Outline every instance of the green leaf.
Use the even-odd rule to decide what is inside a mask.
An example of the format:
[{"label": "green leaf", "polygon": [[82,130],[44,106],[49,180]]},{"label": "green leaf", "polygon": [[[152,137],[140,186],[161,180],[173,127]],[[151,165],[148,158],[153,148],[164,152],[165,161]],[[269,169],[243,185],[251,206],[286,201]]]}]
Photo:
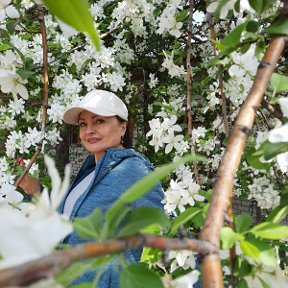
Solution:
[{"label": "green leaf", "polygon": [[[249,32],[256,33],[258,31],[260,23],[259,25],[259,22],[255,21],[249,21],[247,24],[246,31]],[[250,47],[250,44],[249,45]]]},{"label": "green leaf", "polygon": [[252,267],[252,265],[243,257],[238,257],[236,258],[235,267],[235,276],[239,277],[237,278],[242,278],[246,276],[251,273]]},{"label": "green leaf", "polygon": [[10,21],[6,23],[6,27],[8,31],[10,34],[14,34],[16,26],[17,26],[18,22],[19,21]]},{"label": "green leaf", "polygon": [[273,73],[270,80],[271,85],[274,91],[273,92],[274,96],[277,92],[280,92],[288,90],[288,77],[286,76],[275,73]]},{"label": "green leaf", "polygon": [[250,215],[246,214],[242,214],[235,217],[235,222],[234,220],[235,226],[235,230],[240,233],[243,232],[247,231],[252,221],[252,219]]},{"label": "green leaf", "polygon": [[221,43],[225,48],[225,50],[220,49],[224,54],[229,50],[230,52],[229,48],[235,49],[239,47],[239,45],[242,33],[245,29],[247,25],[248,22],[246,20],[245,22],[241,24],[238,26],[233,30],[223,39]]},{"label": "green leaf", "polygon": [[242,251],[244,254],[245,255],[257,260],[257,263],[259,260],[260,252],[258,248],[254,245],[248,241],[244,240],[242,241],[240,241],[240,247]]},{"label": "green leaf", "polygon": [[279,154],[283,153],[288,151],[288,146],[286,142],[272,143],[268,141],[266,141],[265,144],[263,154],[265,160],[269,160],[273,158]]},{"label": "green leaf", "polygon": [[264,163],[260,161],[260,157],[256,154],[255,155],[256,150],[254,148],[250,148],[245,154],[245,158],[248,164],[252,167],[258,170],[263,170],[268,171],[270,169],[271,165],[270,163]]},{"label": "green leaf", "polygon": [[101,257],[99,257],[92,259],[87,259],[83,261],[76,262],[65,268],[56,274],[56,280],[64,286],[62,287],[70,287],[69,284],[79,277],[84,273],[89,270],[94,269],[97,267],[101,267],[98,270],[97,277],[99,273],[103,273],[103,267],[104,267],[112,260],[113,256],[110,256],[106,255]]},{"label": "green leaf", "polygon": [[77,218],[73,221],[73,225],[78,235],[83,238],[89,240],[98,240],[100,237],[101,232],[103,223],[103,216],[102,211],[100,208],[96,208],[91,214],[85,217],[81,218]]},{"label": "green leaf", "polygon": [[271,266],[275,267],[276,263],[275,251],[274,250],[271,246],[262,240],[258,239],[248,239],[250,240],[246,240],[240,241],[240,245],[241,249],[245,255],[250,257],[254,259],[258,264],[262,264],[267,266]]},{"label": "green leaf", "polygon": [[266,220],[269,222],[275,223],[279,223],[285,218],[288,213],[288,206],[286,205],[281,205],[272,210],[268,216]]},{"label": "green leaf", "polygon": [[161,251],[158,249],[153,248],[149,247],[144,247],[143,251],[142,252],[140,262],[149,264],[157,262],[160,260],[161,260],[162,255],[162,251]]},{"label": "green leaf", "polygon": [[189,11],[188,9],[185,9],[179,13],[176,17],[177,22],[184,22],[187,17],[188,17]]},{"label": "green leaf", "polygon": [[236,288],[249,288],[249,287],[244,279],[239,279],[241,280],[237,283]]},{"label": "green leaf", "polygon": [[194,207],[189,207],[176,218],[172,220],[171,228],[169,234],[169,235],[173,235],[177,234],[178,230],[179,227],[184,225],[186,223],[191,219],[194,218],[197,214],[201,212],[201,209]]},{"label": "green leaf", "polygon": [[286,18],[284,19],[278,20],[265,30],[266,33],[272,35],[288,35],[288,19]]},{"label": "green leaf", "polygon": [[153,272],[147,268],[143,265],[136,263],[138,264],[132,264],[126,267],[124,267],[120,275],[120,288],[145,288],[149,287],[158,288],[164,288],[164,287],[161,280],[158,275]]},{"label": "green leaf", "polygon": [[224,227],[221,229],[220,236],[222,245],[222,249],[226,250],[232,248],[234,245],[237,238],[237,236],[235,232],[229,227]]},{"label": "green leaf", "polygon": [[279,224],[277,223],[269,222],[265,222],[253,227],[254,228],[250,230],[250,232],[259,237],[266,239],[276,240],[288,237],[288,226]]},{"label": "green leaf", "polygon": [[213,39],[208,39],[215,45],[216,45],[219,50],[225,50],[225,46],[220,42]]},{"label": "green leaf", "polygon": [[98,33],[94,27],[94,21],[92,16],[90,13],[88,5],[86,0],[63,0],[59,1],[51,0],[43,0],[45,5],[53,14],[66,23],[81,32],[87,32],[89,35],[93,43],[97,50],[100,50],[100,37]]},{"label": "green leaf", "polygon": [[7,44],[3,43],[4,44],[0,44],[0,52],[5,51],[13,47]]},{"label": "green leaf", "polygon": [[263,13],[266,10],[272,6],[274,0],[273,1],[271,0],[249,0],[249,3],[254,10],[259,14]]},{"label": "green leaf", "polygon": [[134,184],[125,192],[121,196],[112,206],[112,207],[107,210],[105,224],[103,230],[103,234],[106,238],[113,226],[115,221],[117,220],[117,216],[121,211],[125,205],[127,205],[132,202],[143,196],[154,186],[162,179],[177,167],[181,164],[191,161],[196,160],[200,161],[204,159],[204,157],[193,155],[188,155],[173,163],[167,164],[157,168],[152,172],[147,175]]},{"label": "green leaf", "polygon": [[25,70],[32,70],[34,67],[34,63],[32,58],[28,57],[26,57],[24,61],[24,66]]},{"label": "green leaf", "polygon": [[21,75],[19,76],[23,79],[21,80],[29,79],[33,74],[34,76],[34,72],[27,70],[19,69],[16,71],[18,75]]},{"label": "green leaf", "polygon": [[234,6],[234,10],[238,13],[240,12],[240,0],[237,0]]},{"label": "green leaf", "polygon": [[136,209],[131,211],[125,219],[121,229],[119,233],[119,237],[121,237],[137,233],[138,232],[142,229],[146,227],[156,223],[162,227],[168,229],[166,228],[170,226],[170,222],[167,215],[166,215],[164,211],[160,210],[159,208],[151,207],[140,207]]}]

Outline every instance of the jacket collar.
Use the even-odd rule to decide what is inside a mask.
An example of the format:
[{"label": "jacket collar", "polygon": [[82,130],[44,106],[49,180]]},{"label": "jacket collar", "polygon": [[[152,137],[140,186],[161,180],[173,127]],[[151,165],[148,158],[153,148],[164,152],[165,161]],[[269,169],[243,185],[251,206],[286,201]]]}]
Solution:
[{"label": "jacket collar", "polygon": [[64,204],[67,197],[70,191],[85,177],[95,169],[95,175],[93,181],[89,187],[81,196],[75,204],[76,208],[72,210],[71,217],[73,217],[86,197],[92,187],[98,184],[109,172],[111,170],[121,162],[125,159],[131,157],[138,157],[142,159],[146,164],[148,166],[152,167],[152,165],[145,156],[137,152],[133,149],[117,148],[109,148],[105,150],[105,153],[102,158],[98,160],[96,166],[94,154],[89,155],[84,162],[79,171],[75,179],[72,184],[68,190],[66,195],[64,199],[58,209],[58,211],[63,212]]}]

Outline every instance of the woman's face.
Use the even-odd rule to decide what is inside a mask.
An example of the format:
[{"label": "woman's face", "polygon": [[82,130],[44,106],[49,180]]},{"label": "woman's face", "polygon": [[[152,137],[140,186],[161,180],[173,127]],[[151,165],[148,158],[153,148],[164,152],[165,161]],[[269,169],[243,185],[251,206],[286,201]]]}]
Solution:
[{"label": "woman's face", "polygon": [[80,127],[80,138],[85,148],[90,152],[94,154],[96,159],[100,159],[104,154],[106,148],[111,148],[122,147],[121,143],[121,139],[124,135],[126,130],[126,122],[121,123],[115,116],[108,117],[100,116],[88,111],[84,111],[80,113],[78,122]]}]

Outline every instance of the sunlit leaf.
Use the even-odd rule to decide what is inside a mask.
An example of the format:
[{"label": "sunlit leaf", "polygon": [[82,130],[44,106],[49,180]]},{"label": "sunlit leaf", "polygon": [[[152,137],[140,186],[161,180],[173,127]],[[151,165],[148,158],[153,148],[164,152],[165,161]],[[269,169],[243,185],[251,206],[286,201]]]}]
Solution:
[{"label": "sunlit leaf", "polygon": [[240,247],[244,254],[245,255],[250,257],[255,260],[258,264],[263,264],[267,266],[273,266],[273,268],[276,264],[275,250],[267,243],[261,240],[257,239],[248,239],[250,240],[246,240],[240,241]]},{"label": "sunlit leaf", "polygon": [[288,207],[286,204],[285,206],[281,205],[271,211],[266,220],[270,222],[277,223],[278,223],[284,219],[288,214]]},{"label": "sunlit leaf", "polygon": [[274,91],[273,90],[273,94],[277,94],[276,93],[288,90],[288,77],[286,76],[275,73],[273,73],[270,80],[271,85]]},{"label": "sunlit leaf", "polygon": [[252,257],[253,259],[257,259],[258,260],[260,253],[259,249],[254,245],[248,241],[247,241],[244,240],[240,242],[240,247],[244,254],[244,255]]},{"label": "sunlit leaf", "polygon": [[144,266],[145,265],[139,264],[131,264],[130,266],[124,267],[120,275],[120,288],[145,288],[149,287],[158,288],[164,288],[164,287],[161,280],[158,275]]},{"label": "sunlit leaf", "polygon": [[161,259],[162,253],[163,252],[158,249],[157,249],[149,247],[144,247],[143,252],[142,250],[141,258],[140,262],[145,263],[153,263],[157,262]]},{"label": "sunlit leaf", "polygon": [[269,222],[265,222],[260,224],[259,224],[251,229],[250,232],[257,236],[262,238],[276,240],[286,238],[288,237],[288,226],[279,224],[277,223]]},{"label": "sunlit leaf", "polygon": [[244,240],[244,236],[240,233],[236,233],[232,228],[228,227],[223,227],[221,230],[220,235],[222,247],[222,249],[227,250],[231,248],[235,245],[235,242],[240,240],[240,241]]},{"label": "sunlit leaf", "polygon": [[10,45],[3,43],[4,44],[0,44],[0,52],[7,50],[13,47],[10,46]]},{"label": "sunlit leaf", "polygon": [[94,26],[94,23],[92,15],[90,13],[88,5],[86,0],[63,0],[59,1],[51,0],[43,0],[46,7],[56,16],[64,22],[81,32],[87,32],[89,35],[93,43],[97,50],[100,50],[100,37],[97,31]]}]

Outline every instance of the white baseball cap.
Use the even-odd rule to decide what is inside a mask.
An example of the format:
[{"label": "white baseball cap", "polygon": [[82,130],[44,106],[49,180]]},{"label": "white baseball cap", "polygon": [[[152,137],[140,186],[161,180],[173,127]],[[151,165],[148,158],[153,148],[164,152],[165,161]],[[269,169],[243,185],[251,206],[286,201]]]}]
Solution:
[{"label": "white baseball cap", "polygon": [[63,119],[66,123],[75,125],[78,124],[79,114],[85,110],[91,112],[100,116],[118,116],[124,120],[128,121],[128,111],[126,106],[122,100],[117,96],[114,93],[103,90],[92,90],[81,100],[77,106],[71,107],[65,111],[63,115]]}]

